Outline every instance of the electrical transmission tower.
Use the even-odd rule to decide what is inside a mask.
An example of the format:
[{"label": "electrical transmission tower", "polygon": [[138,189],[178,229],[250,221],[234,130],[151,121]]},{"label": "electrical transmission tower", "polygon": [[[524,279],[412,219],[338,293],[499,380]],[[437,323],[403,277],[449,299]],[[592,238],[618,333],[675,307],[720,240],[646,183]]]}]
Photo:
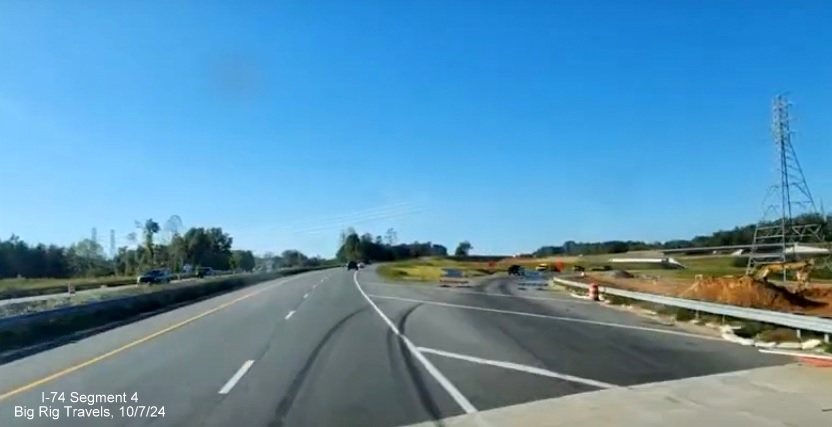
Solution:
[{"label": "electrical transmission tower", "polygon": [[773,118],[772,133],[777,153],[778,175],[777,180],[771,188],[765,200],[763,216],[756,227],[746,270],[749,275],[757,268],[763,265],[788,261],[790,253],[798,254],[797,246],[803,244],[822,244],[825,240],[823,232],[825,219],[817,208],[806,181],[792,143],[792,133],[790,125],[789,103],[784,95],[778,95],[773,102]]}]

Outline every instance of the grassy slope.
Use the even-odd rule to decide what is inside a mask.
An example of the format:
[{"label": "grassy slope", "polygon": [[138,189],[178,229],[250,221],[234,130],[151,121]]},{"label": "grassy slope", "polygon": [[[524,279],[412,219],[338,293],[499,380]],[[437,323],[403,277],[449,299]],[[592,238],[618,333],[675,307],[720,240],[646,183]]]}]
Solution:
[{"label": "grassy slope", "polygon": [[394,262],[382,265],[377,270],[378,274],[385,278],[397,280],[420,281],[438,281],[442,273],[442,268],[454,268],[462,270],[466,277],[476,277],[489,274],[487,263],[471,262],[462,262],[439,258],[424,258],[420,259]]}]

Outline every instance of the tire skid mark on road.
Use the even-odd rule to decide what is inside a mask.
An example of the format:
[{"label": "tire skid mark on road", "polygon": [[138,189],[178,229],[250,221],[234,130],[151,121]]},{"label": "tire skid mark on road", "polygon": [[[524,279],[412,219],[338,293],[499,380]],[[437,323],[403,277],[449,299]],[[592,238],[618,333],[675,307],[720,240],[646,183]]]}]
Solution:
[{"label": "tire skid mark on road", "polygon": [[369,304],[391,329],[400,339],[411,353],[446,391],[466,413],[473,414],[478,412],[471,402],[425,357],[407,337],[403,335],[393,322],[382,312],[371,298],[362,289],[358,280],[358,271],[353,274],[353,280],[356,287],[361,294]]},{"label": "tire skid mark on road", "polygon": [[349,314],[341,319],[331,328],[327,332],[312,351],[304,365],[298,373],[292,380],[286,393],[279,403],[275,410],[274,417],[268,424],[269,427],[283,427],[290,412],[293,404],[307,377],[326,345],[342,328],[349,320],[362,313],[367,311],[370,307],[364,307]]},{"label": "tire skid mark on road", "polygon": [[[441,413],[439,408],[435,401],[432,397],[422,376],[418,370],[413,357],[407,349],[399,346],[402,357],[405,362],[405,366],[408,372],[410,381],[414,386],[416,392],[422,405],[430,414],[433,420],[441,423]],[[416,304],[405,311],[397,323],[400,331],[403,335],[405,331],[405,324],[409,316],[422,304]]]},{"label": "tire skid mark on road", "polygon": [[[256,360],[261,359],[264,354],[271,348],[274,343],[280,341],[275,339],[277,334],[285,324],[285,320],[289,320],[298,310],[303,301],[301,301],[298,305],[285,316],[284,321],[280,321],[278,316],[273,323],[272,329],[269,335],[269,338],[261,349],[257,351],[257,356]],[[325,279],[329,277],[328,275]]]},{"label": "tire skid mark on road", "polygon": [[[122,345],[116,348],[46,376],[5,392],[0,391],[0,402],[7,399],[78,371],[82,369],[119,354],[170,332],[181,328],[198,320],[262,293],[279,288],[285,284],[299,279],[304,276],[295,276],[278,281],[270,281],[259,284],[257,288],[251,289],[237,297],[221,303],[211,308],[161,329]],[[229,297],[233,293],[206,298],[206,300]],[[192,303],[182,305],[193,307]]]},{"label": "tire skid mark on road", "polygon": [[714,337],[678,331],[630,325],[621,324],[569,317],[554,316],[532,313],[481,307],[432,301],[368,294],[369,298],[393,300],[408,302],[412,302],[453,308],[457,308],[501,314],[531,317],[552,320],[587,324],[591,325],[633,330],[647,332],[668,334],[700,339],[725,342],[721,337]]}]

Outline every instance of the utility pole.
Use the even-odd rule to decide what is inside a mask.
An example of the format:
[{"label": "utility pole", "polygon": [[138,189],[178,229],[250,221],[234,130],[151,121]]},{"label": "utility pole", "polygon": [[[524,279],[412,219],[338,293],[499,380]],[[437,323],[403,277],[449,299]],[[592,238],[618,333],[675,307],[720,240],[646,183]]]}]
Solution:
[{"label": "utility pole", "polygon": [[109,254],[112,260],[113,265],[113,269],[114,275],[118,276],[118,271],[116,255],[116,250],[115,229],[110,230]]},{"label": "utility pole", "polygon": [[[786,261],[798,255],[797,246],[802,243],[822,244],[826,241],[823,233],[825,220],[821,215],[815,204],[793,146],[790,119],[790,104],[784,95],[779,95],[773,100],[772,111],[772,134],[777,156],[777,179],[771,187],[765,200],[763,216],[756,227],[745,273],[750,274],[759,266]],[[783,270],[783,280],[786,281],[786,271]]]}]

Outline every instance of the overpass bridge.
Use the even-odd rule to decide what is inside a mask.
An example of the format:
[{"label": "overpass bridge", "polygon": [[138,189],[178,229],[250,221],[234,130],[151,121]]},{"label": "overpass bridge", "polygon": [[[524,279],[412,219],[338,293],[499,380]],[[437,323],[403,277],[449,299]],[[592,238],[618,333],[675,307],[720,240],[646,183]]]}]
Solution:
[{"label": "overpass bridge", "polygon": [[[740,254],[746,252],[752,248],[751,244],[743,245],[730,245],[702,247],[693,247],[670,249],[664,249],[660,251],[665,255],[678,254],[691,254],[734,253]],[[791,253],[800,253],[804,254],[817,253],[829,253],[829,249],[797,244],[786,244],[787,248],[786,252]],[[775,250],[783,245],[779,243],[769,243],[756,245],[760,248],[771,248],[773,253],[777,251]]]}]

